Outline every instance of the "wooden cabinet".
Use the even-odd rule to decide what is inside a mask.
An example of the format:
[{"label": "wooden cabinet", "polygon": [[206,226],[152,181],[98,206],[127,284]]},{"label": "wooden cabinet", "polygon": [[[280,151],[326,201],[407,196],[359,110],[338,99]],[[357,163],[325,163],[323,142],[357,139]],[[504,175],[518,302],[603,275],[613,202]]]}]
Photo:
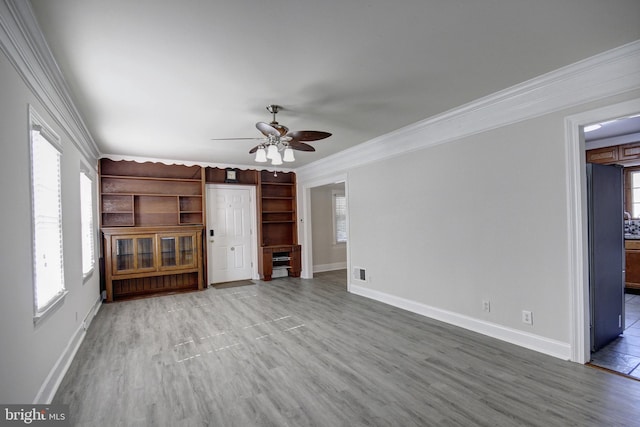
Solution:
[{"label": "wooden cabinet", "polygon": [[626,144],[599,148],[586,151],[586,163],[612,164],[619,164],[625,166],[635,166],[640,165],[640,142]]},{"label": "wooden cabinet", "polygon": [[[301,245],[289,245],[287,246],[273,246],[260,248],[259,259],[259,272],[263,280],[270,281],[274,275],[274,272],[281,270],[286,271],[286,276],[299,277],[301,268]],[[281,278],[281,275],[276,276]]]},{"label": "wooden cabinet", "polygon": [[196,227],[180,227],[176,229],[140,227],[117,227],[103,228],[106,290],[108,302],[123,298],[161,292],[172,292],[184,290],[203,290],[202,226]]},{"label": "wooden cabinet", "polygon": [[203,168],[199,166],[169,165],[149,162],[141,163],[126,161],[115,161],[108,159],[100,159],[100,206],[102,227],[127,226],[132,227],[190,225],[202,225],[205,221],[203,204],[204,176]]},{"label": "wooden cabinet", "polygon": [[288,275],[295,277],[300,276],[300,247],[297,243],[296,186],[295,173],[275,173],[267,171],[261,171],[258,177],[259,218],[259,241],[261,249],[259,253],[259,273],[264,280],[271,280],[273,269],[273,254],[283,252],[279,258],[288,257],[287,263]]},{"label": "wooden cabinet", "polygon": [[623,161],[640,159],[640,143],[634,143],[628,144],[618,146],[618,154],[619,160]]},{"label": "wooden cabinet", "polygon": [[586,151],[586,162],[590,163],[609,164],[618,161],[618,150],[619,152],[617,145],[612,147],[607,147],[596,149]]},{"label": "wooden cabinet", "polygon": [[625,287],[632,289],[640,289],[640,240],[625,240]]}]

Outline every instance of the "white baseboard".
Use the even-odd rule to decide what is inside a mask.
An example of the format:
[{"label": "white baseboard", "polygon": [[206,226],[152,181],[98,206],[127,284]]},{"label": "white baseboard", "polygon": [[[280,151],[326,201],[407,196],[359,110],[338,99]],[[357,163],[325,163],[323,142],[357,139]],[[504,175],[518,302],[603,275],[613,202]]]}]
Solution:
[{"label": "white baseboard", "polygon": [[83,322],[81,322],[69,341],[67,345],[48,375],[37,394],[34,400],[33,404],[50,404],[54,397],[56,392],[77,352],[86,334],[86,330],[102,305],[102,299],[99,295],[95,303],[89,311]]},{"label": "white baseboard", "polygon": [[417,302],[360,286],[350,283],[348,288],[349,292],[418,314],[488,336],[542,353],[565,360],[571,360],[571,349],[570,344],[488,322],[453,312],[433,307]]},{"label": "white baseboard", "polygon": [[330,271],[346,269],[347,267],[347,263],[346,261],[344,262],[340,262],[327,264],[315,265],[313,267],[313,272],[316,273]]}]

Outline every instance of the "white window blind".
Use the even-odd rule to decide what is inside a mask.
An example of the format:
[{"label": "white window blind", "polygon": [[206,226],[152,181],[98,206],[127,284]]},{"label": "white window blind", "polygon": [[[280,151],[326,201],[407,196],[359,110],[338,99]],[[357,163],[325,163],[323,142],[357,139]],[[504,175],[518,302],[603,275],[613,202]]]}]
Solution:
[{"label": "white window blind", "polygon": [[347,240],[346,217],[346,198],[344,194],[334,193],[333,196],[334,229],[334,235],[335,243],[345,243]]},{"label": "white window blind", "polygon": [[95,261],[94,244],[94,230],[93,207],[93,182],[84,170],[80,172],[81,206],[81,227],[82,249],[82,264],[83,276],[88,276],[93,270]]},{"label": "white window blind", "polygon": [[31,134],[32,210],[33,234],[34,280],[34,293],[36,316],[43,312],[65,293],[64,283],[61,197],[61,182],[60,167],[61,153],[43,133],[41,125],[33,124]]}]

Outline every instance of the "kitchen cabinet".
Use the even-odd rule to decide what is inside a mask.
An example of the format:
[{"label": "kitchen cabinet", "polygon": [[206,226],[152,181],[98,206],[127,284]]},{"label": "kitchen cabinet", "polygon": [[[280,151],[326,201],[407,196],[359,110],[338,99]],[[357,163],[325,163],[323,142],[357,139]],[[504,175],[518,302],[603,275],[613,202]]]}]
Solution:
[{"label": "kitchen cabinet", "polygon": [[610,147],[605,147],[586,151],[586,162],[589,163],[607,164],[614,163],[619,160],[619,151],[617,146]]},{"label": "kitchen cabinet", "polygon": [[625,257],[626,255],[625,264],[625,287],[631,289],[640,289],[640,240],[625,240]]},{"label": "kitchen cabinet", "polygon": [[622,161],[640,159],[640,143],[633,143],[631,144],[627,144],[618,146],[618,159]]},{"label": "kitchen cabinet", "polygon": [[590,150],[586,150],[586,163],[612,164],[619,164],[627,167],[640,165],[640,141],[631,143],[614,146],[604,147]]}]

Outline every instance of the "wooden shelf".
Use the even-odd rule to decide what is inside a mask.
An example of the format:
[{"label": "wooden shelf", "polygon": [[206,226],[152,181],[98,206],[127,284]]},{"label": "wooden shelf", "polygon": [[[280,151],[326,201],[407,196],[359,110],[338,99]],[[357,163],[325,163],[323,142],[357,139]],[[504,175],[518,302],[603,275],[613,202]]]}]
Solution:
[{"label": "wooden shelf", "polygon": [[163,181],[189,182],[200,182],[201,180],[200,178],[196,179],[186,178],[172,178],[156,177],[134,176],[105,175],[104,174],[100,176],[103,178],[114,178],[128,180],[126,179],[137,180]]},{"label": "wooden shelf", "polygon": [[100,203],[102,227],[119,226],[164,226],[187,225],[203,225],[205,220],[203,194],[204,190],[204,168],[197,166],[169,165],[161,163],[142,163],[101,159],[100,164]]},{"label": "wooden shelf", "polygon": [[[296,178],[294,173],[280,173],[276,176],[270,171],[260,171],[258,186],[259,210],[261,214],[259,228],[260,251],[259,260],[259,273],[264,280],[271,280],[274,266],[278,268],[287,268],[290,276],[298,277],[300,273],[300,247],[297,243],[296,188]],[[273,261],[273,254],[282,252],[289,258],[286,262],[282,261]]]}]

